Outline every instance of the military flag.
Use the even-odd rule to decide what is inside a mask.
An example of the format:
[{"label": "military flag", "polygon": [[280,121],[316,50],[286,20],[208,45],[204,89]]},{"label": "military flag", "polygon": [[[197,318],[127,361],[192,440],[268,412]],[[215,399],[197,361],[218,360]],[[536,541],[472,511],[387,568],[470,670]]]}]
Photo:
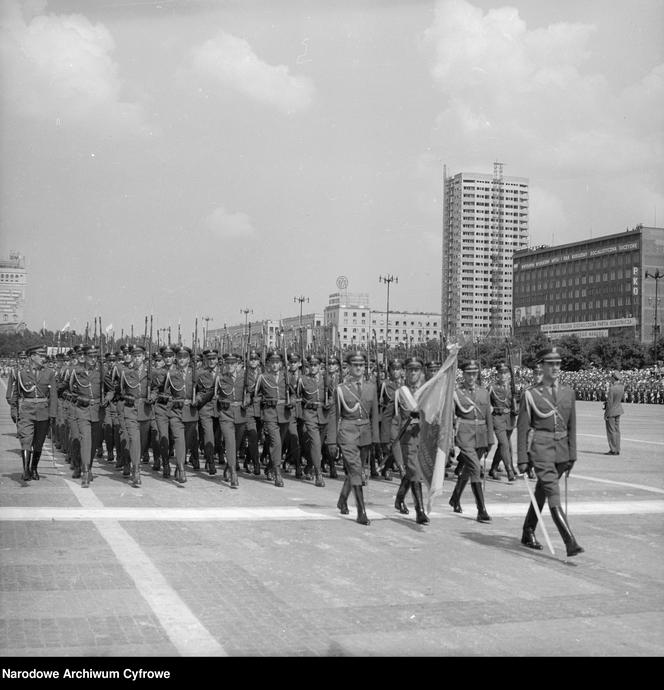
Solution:
[{"label": "military flag", "polygon": [[418,455],[428,489],[427,504],[427,512],[430,512],[434,498],[442,493],[447,457],[454,444],[453,413],[454,409],[453,398],[456,380],[458,345],[450,345],[448,349],[448,355],[440,370],[428,381],[413,394],[420,409],[420,441]]}]

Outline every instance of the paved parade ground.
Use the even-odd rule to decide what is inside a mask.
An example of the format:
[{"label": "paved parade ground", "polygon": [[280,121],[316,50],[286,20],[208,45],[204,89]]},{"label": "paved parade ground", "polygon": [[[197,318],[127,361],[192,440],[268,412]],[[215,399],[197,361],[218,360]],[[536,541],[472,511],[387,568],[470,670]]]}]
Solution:
[{"label": "paved parade ground", "polygon": [[240,472],[240,490],[232,490],[222,477],[188,469],[188,482],[182,486],[143,465],[143,486],[133,489],[112,463],[94,460],[92,487],[83,490],[58,451],[53,458],[48,439],[39,468],[41,481],[22,482],[19,446],[4,398],[4,380],[0,405],[0,613],[0,654],[4,657],[146,657],[229,656],[240,657],[415,656],[661,656],[664,652],[664,406],[627,404],[622,419],[622,456],[608,457],[601,403],[577,402],[579,458],[568,484],[569,522],[585,553],[567,561],[563,544],[546,509],[544,519],[556,553],[531,551],[520,545],[521,527],[529,502],[525,482],[486,481],[486,504],[494,522],[479,524],[469,487],[462,498],[463,515],[454,514],[447,503],[453,483],[448,481],[426,527],[416,525],[410,494],[411,515],[402,516],[393,509],[397,481],[371,480],[365,492],[371,527],[357,525],[352,496],[349,516],[341,516],[335,506],[342,480],[329,480],[323,489],[285,474],[283,490],[264,479]]}]

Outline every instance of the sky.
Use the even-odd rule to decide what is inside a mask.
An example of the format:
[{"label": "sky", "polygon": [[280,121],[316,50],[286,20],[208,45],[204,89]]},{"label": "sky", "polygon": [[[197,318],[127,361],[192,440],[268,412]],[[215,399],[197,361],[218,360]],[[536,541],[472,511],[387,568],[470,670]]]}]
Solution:
[{"label": "sky", "polygon": [[212,329],[251,319],[297,316],[302,298],[304,312],[322,312],[339,276],[347,277],[349,291],[369,293],[372,308],[385,308],[387,293],[379,276],[397,276],[390,286],[390,310],[440,311],[443,171],[492,173],[494,160],[503,163],[504,174],[530,179],[530,245],[560,244],[623,231],[638,224],[664,226],[664,152],[661,115],[664,104],[664,2],[657,0],[559,0],[317,1],[308,0],[0,0],[0,256],[14,249],[24,255],[29,273],[25,315],[28,328],[58,330],[68,323],[79,332],[98,315],[106,328],[142,331],[145,315],[153,315],[155,328],[181,325],[188,334],[197,316]]}]

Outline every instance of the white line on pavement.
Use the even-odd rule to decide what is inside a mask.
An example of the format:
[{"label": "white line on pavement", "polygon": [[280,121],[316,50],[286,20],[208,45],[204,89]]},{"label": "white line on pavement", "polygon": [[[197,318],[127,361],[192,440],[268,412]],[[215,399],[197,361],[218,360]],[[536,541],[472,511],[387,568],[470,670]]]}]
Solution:
[{"label": "white line on pavement", "polygon": [[[114,518],[109,521],[93,516],[107,510],[91,489],[83,489],[77,483],[64,479],[66,483],[75,495],[85,510],[90,511],[93,523],[106,541],[125,570],[160,622],[174,646],[182,656],[227,656],[225,650],[201,623],[186,604],[169,584],[160,571],[135,541]],[[49,509],[52,514],[57,509]]]},{"label": "white line on pavement", "polygon": [[604,483],[638,489],[657,493],[664,494],[664,489],[643,485],[624,482],[593,477],[581,475],[574,473],[570,477],[597,482]]},{"label": "white line on pavement", "polygon": [[[621,440],[630,442],[639,443],[643,443],[657,445],[664,445],[664,442],[652,441],[640,439],[635,439],[631,438],[621,437]],[[601,435],[582,433],[577,432],[577,436],[581,436],[606,439],[606,435]]]}]

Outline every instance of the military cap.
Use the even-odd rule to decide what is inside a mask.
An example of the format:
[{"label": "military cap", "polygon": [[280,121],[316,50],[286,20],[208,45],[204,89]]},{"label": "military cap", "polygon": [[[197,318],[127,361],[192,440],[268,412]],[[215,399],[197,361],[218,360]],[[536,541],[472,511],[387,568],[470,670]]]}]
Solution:
[{"label": "military cap", "polygon": [[319,355],[311,353],[306,359],[307,363],[310,365],[319,365],[321,362],[321,358]]},{"label": "military cap", "polygon": [[135,345],[132,349],[132,354],[142,353],[146,353],[146,348],[142,345]]},{"label": "military cap", "polygon": [[26,349],[26,354],[29,356],[36,355],[47,356],[47,351],[45,346],[41,345],[34,345]]},{"label": "military cap", "polygon": [[404,364],[406,369],[423,368],[424,364],[422,359],[417,356],[411,356],[407,357]]},{"label": "military cap", "polygon": [[171,356],[175,354],[175,352],[171,346],[169,345],[165,345],[160,348],[160,352],[162,356],[166,357],[167,356]]},{"label": "military cap", "polygon": [[259,360],[262,358],[261,357],[258,351],[254,349],[251,349],[249,353],[249,359],[252,360]]},{"label": "military cap", "polygon": [[439,368],[443,365],[440,361],[436,360],[432,360],[426,363],[426,367],[429,369],[435,369]]},{"label": "military cap", "polygon": [[75,355],[81,353],[82,349],[81,345],[75,345],[73,349]]},{"label": "military cap", "polygon": [[299,354],[297,353],[289,353],[288,356],[288,362],[291,363],[296,363],[300,362],[301,359]]},{"label": "military cap", "polygon": [[283,358],[281,354],[278,350],[272,350],[268,351],[266,358],[266,360],[273,360],[275,359],[282,360]]},{"label": "military cap", "polygon": [[388,364],[388,370],[393,370],[396,368],[403,368],[403,362],[404,361],[399,358],[395,358],[395,359],[390,360]]},{"label": "military cap", "polygon": [[461,371],[466,372],[479,372],[479,367],[478,363],[474,360],[469,360],[471,361],[466,362],[460,366]]},{"label": "military cap", "polygon": [[156,361],[163,361],[163,354],[159,352],[155,352],[154,354],[153,352],[153,359]]},{"label": "military cap", "polygon": [[59,352],[55,354],[56,360],[63,360],[65,357],[64,353],[60,352]]},{"label": "military cap", "polygon": [[540,354],[539,358],[539,362],[544,363],[553,363],[561,361],[561,357],[556,347],[552,347],[545,350]]},{"label": "military cap", "polygon": [[328,359],[328,365],[332,365],[337,364],[335,365],[340,365],[340,361],[338,357],[335,355],[330,355]]},{"label": "military cap", "polygon": [[184,355],[191,356],[192,352],[191,348],[188,347],[183,345],[178,348],[177,347],[176,354],[177,356]]},{"label": "military cap", "polygon": [[203,355],[207,358],[214,358],[218,357],[218,351],[213,349],[207,349],[203,351]]},{"label": "military cap", "polygon": [[85,345],[82,349],[82,353],[86,356],[94,356],[99,354],[99,352],[95,345]]},{"label": "military cap", "polygon": [[362,351],[358,350],[351,350],[346,354],[345,358],[345,362],[349,364],[354,363],[366,363],[366,356]]},{"label": "military cap", "polygon": [[542,368],[540,364],[538,363],[537,362],[533,368],[533,372],[538,373],[542,373]]},{"label": "military cap", "polygon": [[115,353],[111,352],[107,353],[106,353],[105,357],[107,357],[109,361],[114,362],[116,361],[116,357]]},{"label": "military cap", "polygon": [[500,374],[506,373],[510,373],[510,369],[508,365],[503,362],[501,362],[496,365],[496,372]]}]

